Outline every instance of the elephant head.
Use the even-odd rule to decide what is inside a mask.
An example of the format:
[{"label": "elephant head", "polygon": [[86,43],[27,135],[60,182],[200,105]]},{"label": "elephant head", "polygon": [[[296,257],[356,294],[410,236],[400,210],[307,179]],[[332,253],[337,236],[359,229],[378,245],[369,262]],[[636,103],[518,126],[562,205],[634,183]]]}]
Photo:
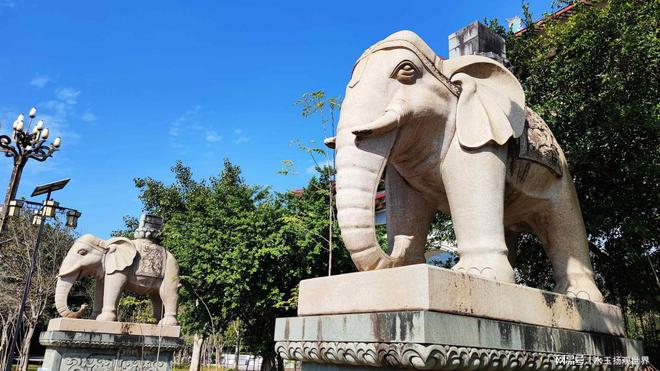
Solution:
[{"label": "elephant head", "polygon": [[124,270],[133,263],[137,253],[136,249],[129,239],[121,238],[115,238],[108,240],[103,240],[91,235],[84,235],[77,239],[69,250],[60,267],[55,295],[55,302],[58,312],[62,317],[79,318],[87,305],[83,305],[78,311],[71,311],[68,306],[68,294],[75,281],[87,276],[94,276],[98,279],[103,279],[105,274],[112,274]]},{"label": "elephant head", "polygon": [[488,58],[476,56],[460,57],[445,61],[438,57],[419,36],[409,31],[400,31],[367,49],[355,64],[342,105],[336,138],[327,139],[326,144],[336,149],[336,181],[338,220],[344,242],[359,271],[402,266],[411,240],[408,236],[395,236],[391,239],[390,254],[384,253],[377,242],[374,219],[374,198],[379,181],[388,162],[399,168],[407,168],[418,177],[428,176],[419,169],[421,159],[434,159],[439,169],[450,144],[456,135],[461,146],[469,148],[478,148],[491,141],[504,145],[511,137],[520,137],[524,124],[524,93],[516,78],[502,65]]}]

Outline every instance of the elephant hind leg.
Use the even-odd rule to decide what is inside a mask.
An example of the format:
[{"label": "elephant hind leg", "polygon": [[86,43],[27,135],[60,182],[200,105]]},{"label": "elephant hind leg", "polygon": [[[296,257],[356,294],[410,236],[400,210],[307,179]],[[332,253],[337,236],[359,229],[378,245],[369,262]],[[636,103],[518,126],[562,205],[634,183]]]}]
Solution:
[{"label": "elephant hind leg", "polygon": [[162,300],[164,312],[158,324],[174,326],[178,323],[176,318],[178,307],[178,294],[179,278],[178,265],[172,254],[168,252],[167,257],[165,273],[163,280],[159,289],[159,295],[161,300]]},{"label": "elephant hind leg", "polygon": [[159,293],[151,293],[150,297],[152,304],[152,313],[154,318],[158,321],[162,320],[163,307],[163,303],[160,297]]},{"label": "elephant hind leg", "polygon": [[560,192],[560,196],[556,199],[550,200],[547,211],[535,218],[534,229],[536,235],[542,242],[553,267],[555,284],[554,291],[560,293],[597,302],[603,302],[602,294],[595,284],[594,275],[588,251],[588,242],[580,208],[574,188],[569,176],[565,175],[568,179],[563,181],[564,192]]},{"label": "elephant hind leg", "polygon": [[505,230],[505,242],[508,249],[508,253],[507,257],[509,262],[512,266],[514,265],[518,255],[518,239],[521,233]]}]

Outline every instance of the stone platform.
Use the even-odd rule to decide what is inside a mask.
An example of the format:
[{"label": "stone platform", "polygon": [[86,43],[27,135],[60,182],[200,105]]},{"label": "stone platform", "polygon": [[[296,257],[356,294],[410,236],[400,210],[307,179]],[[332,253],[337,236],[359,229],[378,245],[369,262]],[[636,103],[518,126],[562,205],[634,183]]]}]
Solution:
[{"label": "stone platform", "polygon": [[40,335],[40,343],[47,347],[42,367],[42,371],[89,370],[141,370],[168,371],[172,369],[173,352],[181,347],[183,342],[179,337],[181,329],[177,326],[163,326],[148,324],[113,322],[107,322],[92,320],[57,318],[49,322],[48,329]]},{"label": "stone platform", "polygon": [[500,370],[523,369],[533,370],[576,369],[636,369],[644,360],[641,342],[625,338],[621,312],[618,307],[516,285],[497,282],[422,264],[413,266],[303,280],[300,286],[298,317],[277,319],[275,332],[276,350],[283,358],[303,361],[303,371],[329,371],[343,369],[405,368],[447,370]]},{"label": "stone platform", "polygon": [[621,311],[617,306],[573,298],[563,295],[519,285],[494,281],[424,264],[419,264],[399,268],[362,272],[304,280],[300,284],[298,316],[352,313],[369,313],[373,312],[423,310],[457,314],[574,330],[624,335],[624,325]]}]

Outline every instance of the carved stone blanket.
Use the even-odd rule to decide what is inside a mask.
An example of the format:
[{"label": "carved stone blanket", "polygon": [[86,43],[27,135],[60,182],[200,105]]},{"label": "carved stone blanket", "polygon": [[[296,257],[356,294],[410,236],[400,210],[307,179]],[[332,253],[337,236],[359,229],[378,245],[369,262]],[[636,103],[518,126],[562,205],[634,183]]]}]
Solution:
[{"label": "carved stone blanket", "polygon": [[164,278],[164,270],[166,257],[166,253],[163,247],[148,240],[141,239],[139,240],[133,240],[138,252],[137,267],[135,271],[135,275],[145,277],[160,278]]},{"label": "carved stone blanket", "polygon": [[541,117],[529,108],[526,108],[526,119],[524,131],[518,141],[518,157],[524,159],[536,162],[549,168],[560,178],[563,174],[559,153],[559,146],[554,136],[547,125]]}]

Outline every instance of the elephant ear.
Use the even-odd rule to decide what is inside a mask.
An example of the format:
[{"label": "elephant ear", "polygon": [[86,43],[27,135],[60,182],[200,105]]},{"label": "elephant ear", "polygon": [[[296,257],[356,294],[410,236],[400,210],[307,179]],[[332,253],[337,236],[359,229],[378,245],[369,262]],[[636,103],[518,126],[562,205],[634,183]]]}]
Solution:
[{"label": "elephant ear", "polygon": [[505,143],[512,137],[517,138],[523,133],[525,119],[525,99],[524,92],[520,84],[513,74],[501,64],[489,58],[480,56],[462,56],[443,61],[443,72],[451,81],[461,85],[462,91],[458,99],[458,105],[456,115],[456,130],[460,144],[464,147],[471,148],[479,148],[492,140],[501,145]]},{"label": "elephant ear", "polygon": [[107,250],[105,258],[105,270],[106,274],[111,274],[123,270],[129,266],[132,265],[137,253],[136,247],[131,240],[119,237],[106,241],[105,247]]}]

